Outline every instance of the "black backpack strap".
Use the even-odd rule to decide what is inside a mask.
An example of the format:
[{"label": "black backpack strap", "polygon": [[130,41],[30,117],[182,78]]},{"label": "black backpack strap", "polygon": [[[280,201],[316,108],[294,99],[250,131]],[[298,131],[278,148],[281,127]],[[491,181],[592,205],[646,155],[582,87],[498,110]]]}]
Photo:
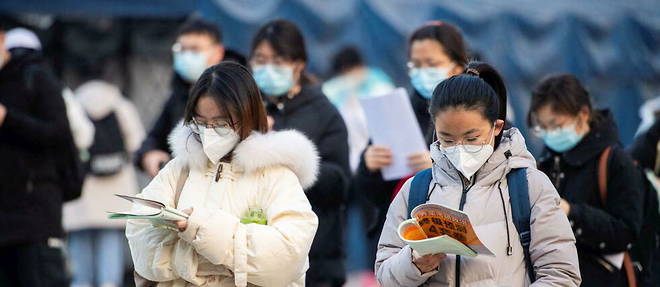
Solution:
[{"label": "black backpack strap", "polygon": [[529,250],[531,241],[531,230],[530,225],[531,209],[529,200],[529,196],[527,176],[527,168],[512,169],[507,176],[508,188],[510,199],[513,222],[517,230],[523,250],[527,269],[531,282],[535,282],[535,273]]},{"label": "black backpack strap", "polygon": [[416,174],[413,179],[410,188],[408,200],[408,211],[407,215],[409,219],[413,209],[417,206],[425,203],[428,192],[428,189],[432,179],[432,169],[429,168],[421,171]]}]

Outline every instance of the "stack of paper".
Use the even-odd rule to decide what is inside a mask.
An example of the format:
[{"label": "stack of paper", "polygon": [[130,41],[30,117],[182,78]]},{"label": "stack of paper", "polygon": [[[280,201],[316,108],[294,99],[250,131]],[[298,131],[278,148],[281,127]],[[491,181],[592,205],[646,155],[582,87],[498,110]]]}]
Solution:
[{"label": "stack of paper", "polygon": [[367,119],[369,134],[374,145],[385,146],[389,148],[393,155],[393,164],[382,169],[383,178],[386,180],[397,180],[413,174],[414,170],[408,166],[408,156],[413,153],[422,152],[428,150],[420,127],[414,112],[407,92],[402,88],[398,88],[390,93],[382,96],[367,98],[361,98],[360,101],[365,113]]}]

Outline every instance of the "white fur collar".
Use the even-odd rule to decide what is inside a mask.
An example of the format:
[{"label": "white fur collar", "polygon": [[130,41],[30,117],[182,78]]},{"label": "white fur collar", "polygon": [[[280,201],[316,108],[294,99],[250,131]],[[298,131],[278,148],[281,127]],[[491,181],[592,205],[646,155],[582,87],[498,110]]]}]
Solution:
[{"label": "white fur collar", "polygon": [[[246,173],[250,173],[262,168],[280,165],[286,166],[296,174],[303,188],[311,187],[315,183],[319,169],[319,158],[317,150],[314,144],[300,132],[292,130],[269,132],[264,134],[255,132],[238,144],[234,152],[232,164]],[[184,160],[191,169],[203,170],[207,168],[208,159],[203,151],[201,143],[194,138],[191,129],[179,123],[169,136],[169,142],[175,157]]]}]

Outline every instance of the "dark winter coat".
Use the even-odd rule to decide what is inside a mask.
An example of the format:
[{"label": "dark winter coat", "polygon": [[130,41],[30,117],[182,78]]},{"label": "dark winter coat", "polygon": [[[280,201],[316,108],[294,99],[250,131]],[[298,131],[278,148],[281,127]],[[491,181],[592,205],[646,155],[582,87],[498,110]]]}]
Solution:
[{"label": "dark winter coat", "polygon": [[[590,131],[573,149],[560,154],[546,148],[540,160],[539,169],[546,173],[557,189],[561,197],[570,203],[570,212],[568,216],[575,235],[583,281],[581,286],[625,286],[625,276],[603,259],[604,255],[619,253],[628,250],[639,235],[642,222],[643,193],[640,187],[640,176],[631,159],[621,147],[616,126],[608,111],[597,112],[599,120],[592,123]],[[601,203],[598,184],[598,166],[600,155],[608,146],[613,148],[608,161],[607,202],[605,206]]]},{"label": "dark winter coat", "polygon": [[137,166],[143,169],[142,162],[144,156],[148,151],[159,150],[172,153],[168,143],[168,137],[176,125],[183,117],[185,108],[189,95],[191,84],[185,81],[174,72],[171,86],[172,91],[158,118],[149,132],[140,149],[136,152],[135,161]]},{"label": "dark winter coat", "polygon": [[57,168],[57,163],[71,136],[64,103],[61,84],[50,70],[39,52],[26,49],[13,49],[10,61],[0,69],[0,103],[8,109],[4,122],[0,127],[0,225],[4,231],[0,233],[0,245],[26,243],[46,240],[51,237],[63,237],[63,232],[61,223],[62,197]]},{"label": "dark winter coat", "polygon": [[344,262],[343,225],[344,209],[347,198],[350,171],[348,153],[347,130],[340,114],[318,87],[306,85],[302,88],[301,92],[290,99],[285,96],[276,103],[266,99],[266,108],[268,113],[274,120],[274,130],[294,129],[303,133],[316,145],[321,159],[318,180],[315,185],[308,189],[306,193],[319,220],[319,225],[310,254],[310,266],[306,280],[309,286],[315,286],[315,283],[328,281],[341,282],[345,279]]},{"label": "dark winter coat", "polygon": [[[385,217],[393,192],[400,180],[385,181],[380,171],[372,172],[368,170],[363,157],[362,158],[354,179],[354,188],[358,193],[362,193],[367,200],[375,207],[375,217],[368,219],[370,225],[368,229],[369,235],[377,239],[380,234]],[[422,132],[429,146],[433,140],[433,126],[431,117],[428,110],[429,108],[430,100],[424,98],[416,92],[410,94],[410,101]]]},{"label": "dark winter coat", "polygon": [[657,145],[660,140],[660,120],[656,119],[653,125],[646,131],[638,136],[630,147],[629,152],[632,157],[642,168],[654,170],[655,168],[658,150],[657,149]]}]

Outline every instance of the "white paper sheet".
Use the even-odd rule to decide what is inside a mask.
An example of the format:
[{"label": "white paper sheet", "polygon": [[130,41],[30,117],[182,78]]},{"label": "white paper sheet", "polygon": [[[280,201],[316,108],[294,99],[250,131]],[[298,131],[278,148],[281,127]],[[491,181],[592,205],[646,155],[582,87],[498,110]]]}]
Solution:
[{"label": "white paper sheet", "polygon": [[611,264],[618,268],[620,270],[623,264],[624,258],[624,253],[622,252],[620,253],[610,255],[604,256],[603,256],[605,260],[606,260]]},{"label": "white paper sheet", "polygon": [[398,88],[390,93],[377,97],[360,99],[361,104],[367,118],[369,134],[372,140],[372,144],[377,145],[387,146],[393,154],[393,164],[381,170],[385,180],[396,180],[412,174],[413,170],[407,165],[407,159],[410,154],[417,152],[427,151],[428,149],[412,107],[406,90],[402,88]]}]

